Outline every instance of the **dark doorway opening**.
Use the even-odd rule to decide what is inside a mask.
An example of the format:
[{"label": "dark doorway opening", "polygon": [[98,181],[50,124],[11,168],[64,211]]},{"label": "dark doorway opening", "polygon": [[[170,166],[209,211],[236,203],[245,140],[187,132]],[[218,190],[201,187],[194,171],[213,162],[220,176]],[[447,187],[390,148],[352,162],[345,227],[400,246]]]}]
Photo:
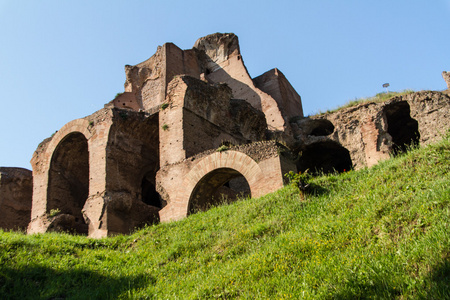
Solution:
[{"label": "dark doorway opening", "polygon": [[309,135],[316,136],[325,136],[329,135],[333,132],[335,128],[333,124],[328,120],[324,119],[319,119],[311,122],[311,126]]},{"label": "dark doorway opening", "polygon": [[352,169],[352,161],[348,150],[337,143],[332,141],[328,141],[324,142],[319,142],[307,146],[301,151],[301,155],[297,164],[297,171],[304,172],[308,169],[310,173],[315,175],[323,173],[325,174],[335,172],[344,172]]},{"label": "dark doorway opening", "polygon": [[89,194],[89,160],[88,143],[84,135],[78,132],[74,132],[66,136],[59,144],[56,148],[53,154],[50,165],[47,201],[47,212],[52,221],[49,230],[54,231],[64,231],[84,234],[88,234],[88,227],[82,214],[82,210]]},{"label": "dark doorway opening", "polygon": [[387,105],[384,109],[384,113],[386,117],[387,125],[387,132],[391,135],[393,144],[392,147],[392,151],[394,155],[407,151],[410,146],[418,146],[420,141],[420,135],[418,127],[418,122],[410,116],[410,108],[409,104],[405,101],[401,101]]},{"label": "dark doorway opening", "polygon": [[160,195],[156,190],[155,184],[151,177],[150,178],[150,173],[143,177],[141,186],[142,188],[142,200],[145,204],[150,205],[156,207],[160,209],[164,207],[165,205],[165,201],[163,201]]},{"label": "dark doorway opening", "polygon": [[244,176],[236,170],[228,168],[219,168],[207,174],[198,182],[191,195],[189,203],[188,213],[191,214],[200,211],[204,211],[210,208],[210,207],[224,203],[229,203],[241,198],[251,196],[250,187]]}]

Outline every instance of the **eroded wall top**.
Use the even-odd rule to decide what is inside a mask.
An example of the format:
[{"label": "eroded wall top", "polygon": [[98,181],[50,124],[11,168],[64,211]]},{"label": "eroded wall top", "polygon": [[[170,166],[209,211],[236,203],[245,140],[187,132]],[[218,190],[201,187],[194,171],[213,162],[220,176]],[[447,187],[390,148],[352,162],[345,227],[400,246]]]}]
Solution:
[{"label": "eroded wall top", "polygon": [[163,103],[167,95],[168,84],[178,75],[188,75],[212,84],[217,83],[225,83],[232,89],[232,98],[245,100],[255,108],[261,111],[265,114],[269,129],[290,132],[289,117],[303,115],[301,98],[282,73],[278,70],[274,69],[252,80],[244,64],[240,51],[238,37],[232,33],[217,33],[198,39],[195,43],[193,48],[188,50],[182,50],[172,43],[167,43],[157,49],[156,53],[147,60],[134,66],[125,66],[126,73],[125,92],[129,93],[134,96],[136,105],[130,108],[138,107],[147,111]]},{"label": "eroded wall top", "polygon": [[450,89],[450,72],[444,71],[442,73],[442,77],[443,77],[447,85],[447,89]]}]

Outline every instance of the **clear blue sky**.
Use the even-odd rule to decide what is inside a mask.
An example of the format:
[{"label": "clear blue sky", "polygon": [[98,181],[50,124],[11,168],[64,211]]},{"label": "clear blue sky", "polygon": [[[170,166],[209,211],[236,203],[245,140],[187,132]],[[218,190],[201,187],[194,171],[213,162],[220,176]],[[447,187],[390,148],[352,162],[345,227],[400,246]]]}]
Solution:
[{"label": "clear blue sky", "polygon": [[255,77],[274,67],[279,68],[286,76],[302,98],[305,115],[337,107],[355,98],[372,96],[383,91],[382,84],[389,81],[391,90],[415,89],[442,90],[447,88],[440,72],[450,69],[450,0],[370,0],[338,1],[334,0],[260,1],[231,0],[227,1],[124,1],[0,0],[0,166],[13,166],[31,169],[30,160],[38,144],[71,120],[88,115],[101,108],[122,90],[125,81],[124,64],[133,65],[145,60],[155,53],[157,46],[171,41],[183,49],[191,48],[198,37],[217,32],[233,32],[239,36],[244,61],[251,76]]}]

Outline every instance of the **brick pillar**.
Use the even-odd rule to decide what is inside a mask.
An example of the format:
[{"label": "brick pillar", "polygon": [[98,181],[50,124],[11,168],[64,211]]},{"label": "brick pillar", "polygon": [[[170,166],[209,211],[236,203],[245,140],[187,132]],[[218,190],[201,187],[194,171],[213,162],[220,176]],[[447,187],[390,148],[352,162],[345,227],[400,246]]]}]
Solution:
[{"label": "brick pillar", "polygon": [[88,234],[90,237],[99,238],[104,237],[108,235],[107,224],[107,217],[105,211],[106,178],[106,161],[108,137],[110,127],[112,122],[110,120],[109,122],[101,123],[96,126],[94,135],[92,137],[89,141],[89,196],[82,210],[84,219],[88,225]]}]

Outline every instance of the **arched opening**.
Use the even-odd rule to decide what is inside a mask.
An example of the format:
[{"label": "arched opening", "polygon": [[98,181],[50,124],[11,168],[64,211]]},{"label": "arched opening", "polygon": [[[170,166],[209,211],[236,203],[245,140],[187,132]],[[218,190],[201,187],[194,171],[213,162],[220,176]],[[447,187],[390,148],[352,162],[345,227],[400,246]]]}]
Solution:
[{"label": "arched opening", "polygon": [[63,138],[53,153],[50,165],[47,202],[47,214],[53,219],[49,229],[55,231],[65,231],[83,234],[88,234],[88,227],[85,222],[81,211],[89,194],[89,161],[88,142],[84,135],[78,132],[74,132]]},{"label": "arched opening", "polygon": [[392,149],[395,156],[395,154],[407,151],[408,147],[418,145],[420,140],[420,134],[418,128],[418,122],[410,116],[410,108],[409,104],[405,101],[401,101],[387,105],[384,109],[384,113],[386,118],[387,124],[387,132],[391,135],[393,144]]},{"label": "arched opening", "polygon": [[310,126],[308,135],[317,136],[325,136],[329,135],[333,132],[335,128],[333,124],[329,120],[323,119],[318,119],[312,121]]},{"label": "arched opening", "polygon": [[295,123],[304,135],[309,136],[327,136],[333,133],[335,129],[335,127],[332,122],[326,119],[312,119],[308,117],[298,117],[294,118],[290,121]]},{"label": "arched opening", "polygon": [[239,198],[251,196],[250,188],[248,183],[244,176],[236,170],[229,168],[219,168],[208,173],[198,182],[193,191],[190,198],[188,212],[190,214],[200,211],[204,211],[212,206],[221,204],[221,203],[234,201]]},{"label": "arched opening", "polygon": [[352,161],[348,150],[337,143],[332,141],[328,141],[324,142],[319,142],[306,146],[301,152],[301,156],[297,164],[298,171],[303,172],[309,169],[310,172],[314,174],[338,172],[344,172],[352,169]]}]

